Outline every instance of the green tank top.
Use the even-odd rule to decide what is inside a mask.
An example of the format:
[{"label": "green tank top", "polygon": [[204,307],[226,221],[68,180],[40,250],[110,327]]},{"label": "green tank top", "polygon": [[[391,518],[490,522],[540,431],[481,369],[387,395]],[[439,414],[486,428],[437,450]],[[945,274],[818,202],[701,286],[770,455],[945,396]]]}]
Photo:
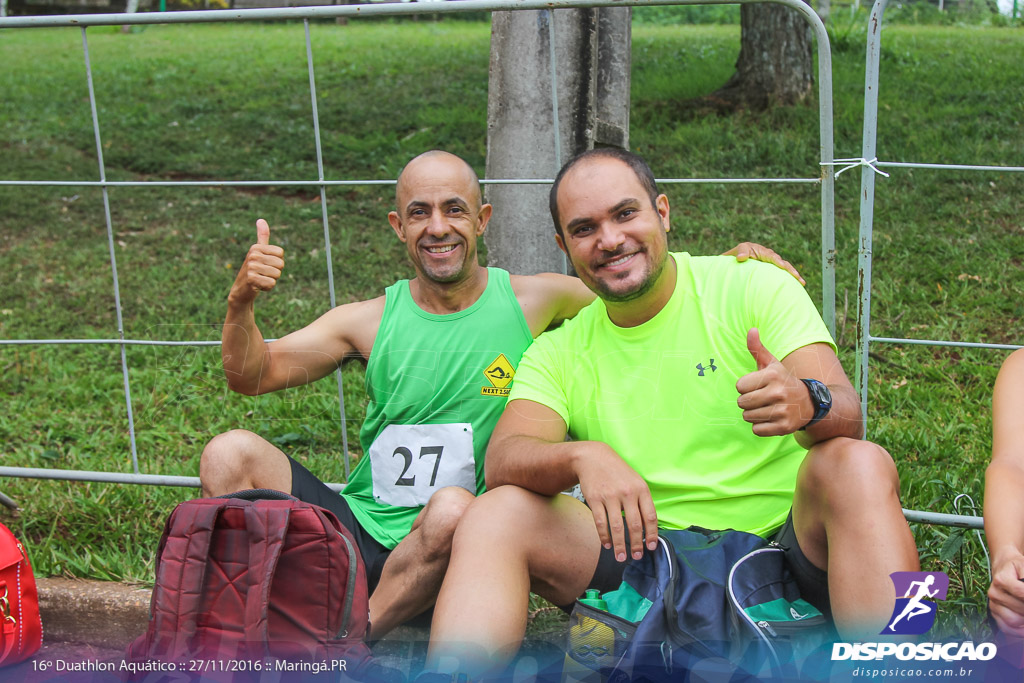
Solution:
[{"label": "green tank top", "polygon": [[408,279],[388,287],[381,323],[367,364],[365,384],[369,402],[360,435],[363,454],[342,493],[360,524],[385,547],[393,547],[409,533],[413,522],[432,493],[446,486],[461,486],[479,495],[484,489],[483,463],[488,440],[504,407],[515,369],[533,338],[505,270],[488,268],[488,284],[478,300],[464,311],[442,315],[427,313],[411,297]]}]

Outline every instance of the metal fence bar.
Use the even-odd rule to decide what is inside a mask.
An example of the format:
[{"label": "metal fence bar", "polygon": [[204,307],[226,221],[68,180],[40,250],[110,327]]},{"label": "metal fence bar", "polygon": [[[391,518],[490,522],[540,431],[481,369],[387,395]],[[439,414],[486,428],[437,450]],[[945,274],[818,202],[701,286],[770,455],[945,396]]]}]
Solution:
[{"label": "metal fence bar", "polygon": [[[558,92],[556,48],[555,15],[553,10],[547,9],[542,12],[547,20],[547,28],[549,40],[549,64],[551,84],[552,118],[554,161],[554,170],[556,175],[562,164],[562,159],[560,139]],[[561,271],[564,275],[569,272],[567,255],[561,251]]]},{"label": "metal fence bar", "polygon": [[[855,374],[855,388],[859,391],[863,418],[867,421],[869,358],[869,347],[872,342],[1009,350],[1021,347],[1016,345],[914,339],[872,336],[870,332],[870,310],[872,271],[872,245],[874,214],[874,190],[876,171],[869,165],[863,165],[861,172],[861,206],[858,269],[858,320],[857,324],[859,349]],[[866,59],[862,158],[871,159],[874,166],[892,168],[917,168],[921,169],[1014,172],[1024,171],[1024,167],[1010,166],[947,164],[877,161],[878,94],[880,70],[882,19],[888,0],[876,0],[868,21],[868,37]]]},{"label": "metal fence bar", "polygon": [[[114,294],[117,329],[119,338],[124,339],[124,328],[113,232],[108,189],[104,184],[102,188],[102,195]],[[101,137],[91,65],[89,55],[86,28],[82,27],[81,31],[90,105],[100,179],[101,183],[105,183],[106,177]],[[133,472],[139,473],[137,449],[129,375],[125,346],[122,342],[120,346],[120,356],[129,430],[130,448]]]},{"label": "metal fence bar", "polygon": [[[0,186],[77,187],[253,187],[280,186],[351,186],[374,185],[396,185],[396,180],[292,180],[208,181],[108,181],[104,182],[77,180],[57,181],[31,180],[0,180]],[[822,178],[780,178],[656,178],[657,184],[741,184],[756,183],[783,184],[787,183],[802,184],[819,184]],[[550,185],[554,178],[535,178],[533,179],[480,179],[481,185],[498,184]]]},{"label": "metal fence bar", "polygon": [[215,346],[220,344],[220,340],[198,341],[143,340],[114,339],[0,339],[0,345],[34,345],[38,344],[57,345],[101,344],[138,345],[163,346]]},{"label": "metal fence bar", "polygon": [[810,7],[801,0],[461,0],[453,3],[432,3],[428,6],[418,3],[381,3],[377,4],[191,11],[151,13],[123,13],[11,17],[0,19],[1,28],[107,26],[158,24],[213,23],[249,21],[352,18],[362,16],[397,16],[421,14],[451,14],[479,11],[506,11],[635,6],[702,5],[723,5],[768,3],[783,4],[799,12],[807,18],[819,42],[824,35],[827,44],[827,35],[819,17],[811,18],[807,11]]},{"label": "metal fence bar", "polygon": [[[200,488],[200,479],[196,477],[184,476],[122,473],[79,470],[60,470],[40,468],[12,467],[5,466],[0,468],[0,477],[7,476],[26,478],[128,484],[170,486]],[[327,486],[336,491],[340,491],[346,485],[342,483],[328,483]]]},{"label": "metal fence bar", "polygon": [[562,164],[562,158],[560,140],[558,90],[555,27],[555,18],[553,10],[547,9],[542,12],[547,20],[547,29],[549,40],[549,64],[551,83],[552,114],[553,130],[554,170],[556,175]]},{"label": "metal fence bar", "polygon": [[983,517],[966,515],[959,515],[903,509],[904,517],[910,522],[975,529],[984,529]]},{"label": "metal fence bar", "polygon": [[[833,339],[837,339],[836,328],[835,281],[835,261],[836,257],[834,224],[835,220],[834,197],[835,173],[829,169],[834,161],[832,83],[832,73],[831,52],[827,35],[822,24],[820,34],[816,36],[819,44],[819,66],[818,75],[821,92],[828,92],[828,97],[819,97],[820,102],[819,129],[820,144],[821,184],[822,237],[821,254],[823,279],[822,286],[822,317]],[[806,4],[802,4],[806,16],[818,19],[818,15]]]},{"label": "metal fence bar", "polygon": [[1012,166],[972,165],[950,164],[924,163],[900,162],[887,162],[875,161],[876,166],[891,168],[913,168],[924,169],[947,170],[991,171],[1002,172],[1024,172],[1024,167]]},{"label": "metal fence bar", "polygon": [[[861,397],[861,414],[866,426],[867,416],[868,356],[868,341],[870,317],[872,230],[874,214],[875,171],[864,165],[861,170],[860,212],[858,256],[858,281],[857,336],[860,349],[855,361],[854,384]],[[866,48],[866,60],[862,150],[862,159],[876,159],[878,94],[880,63],[880,36],[886,0],[877,0],[868,21],[868,36]]]},{"label": "metal fence bar", "polygon": [[880,337],[876,337],[869,335],[868,340],[872,342],[894,343],[901,344],[938,346],[948,347],[977,348],[1008,350],[1014,350],[1023,347],[1019,345],[1014,345],[987,343],[965,342],[934,340],[927,340],[900,338]]},{"label": "metal fence bar", "polygon": [[[324,183],[324,169],[318,111],[313,57],[309,24],[309,20],[305,19],[304,27],[313,121],[322,216],[330,307],[336,308],[336,296],[333,272],[333,265],[326,193],[326,187]],[[346,481],[350,473],[349,454],[344,397],[342,372],[340,366],[335,372],[339,401],[339,412],[342,442],[343,462]]]},{"label": "metal fence bar", "polygon": [[[872,245],[874,214],[874,193],[876,170],[870,166],[894,168],[1012,172],[1024,171],[1024,167],[1006,166],[885,162],[877,161],[878,96],[880,69],[882,19],[888,0],[876,0],[868,20],[868,34],[866,57],[862,158],[872,160],[872,164],[861,165],[861,206],[858,261],[858,285],[859,295],[857,325],[859,345],[855,375],[855,387],[860,394],[863,420],[867,423],[869,356],[869,346],[873,342],[950,347],[977,348],[1010,350],[1022,347],[1015,345],[914,339],[872,336],[870,332],[870,317],[872,262]],[[983,517],[904,510],[904,514],[908,521],[978,529],[983,529]]]}]

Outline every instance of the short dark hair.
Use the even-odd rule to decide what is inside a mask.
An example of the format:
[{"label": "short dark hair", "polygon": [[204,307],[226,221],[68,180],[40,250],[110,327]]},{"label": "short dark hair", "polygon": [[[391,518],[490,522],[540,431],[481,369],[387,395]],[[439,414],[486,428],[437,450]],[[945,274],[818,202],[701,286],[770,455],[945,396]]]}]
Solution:
[{"label": "short dark hair", "polygon": [[621,161],[630,167],[647,193],[652,205],[656,205],[656,199],[660,193],[657,187],[654,175],[649,166],[643,158],[632,152],[624,149],[613,147],[602,147],[587,150],[578,154],[567,162],[558,173],[551,187],[549,198],[549,207],[556,231],[559,236],[563,235],[557,204],[557,195],[560,184],[563,178],[575,165],[592,158],[609,158]]}]

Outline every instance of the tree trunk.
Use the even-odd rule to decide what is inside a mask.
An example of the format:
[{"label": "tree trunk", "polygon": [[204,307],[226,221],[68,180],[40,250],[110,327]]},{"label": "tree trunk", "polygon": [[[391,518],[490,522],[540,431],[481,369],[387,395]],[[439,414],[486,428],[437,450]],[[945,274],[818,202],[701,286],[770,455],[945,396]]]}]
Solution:
[{"label": "tree trunk", "polygon": [[741,7],[741,47],[734,76],[711,97],[732,108],[744,107],[761,111],[773,105],[788,105],[800,102],[812,91],[813,83],[812,34],[806,20],[796,11],[788,7],[772,4],[746,4]]},{"label": "tree trunk", "polygon": [[[631,10],[627,7],[493,12],[489,81],[486,177],[491,178],[552,178],[566,161],[577,153],[598,146],[628,147],[630,86]],[[484,196],[495,207],[485,237],[489,265],[502,267],[513,273],[566,272],[569,264],[555,245],[548,205],[548,184],[490,184]],[[558,119],[556,123],[552,97],[552,50],[556,69]]]}]

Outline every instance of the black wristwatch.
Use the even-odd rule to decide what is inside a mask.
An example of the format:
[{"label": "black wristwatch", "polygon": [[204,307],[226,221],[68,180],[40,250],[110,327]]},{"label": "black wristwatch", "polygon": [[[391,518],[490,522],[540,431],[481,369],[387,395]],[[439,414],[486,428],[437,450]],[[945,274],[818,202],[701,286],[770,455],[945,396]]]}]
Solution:
[{"label": "black wristwatch", "polygon": [[800,379],[807,386],[814,409],[814,414],[811,420],[799,430],[805,430],[806,428],[815,424],[825,417],[829,412],[832,406],[832,396],[827,386],[823,383],[814,379]]}]

